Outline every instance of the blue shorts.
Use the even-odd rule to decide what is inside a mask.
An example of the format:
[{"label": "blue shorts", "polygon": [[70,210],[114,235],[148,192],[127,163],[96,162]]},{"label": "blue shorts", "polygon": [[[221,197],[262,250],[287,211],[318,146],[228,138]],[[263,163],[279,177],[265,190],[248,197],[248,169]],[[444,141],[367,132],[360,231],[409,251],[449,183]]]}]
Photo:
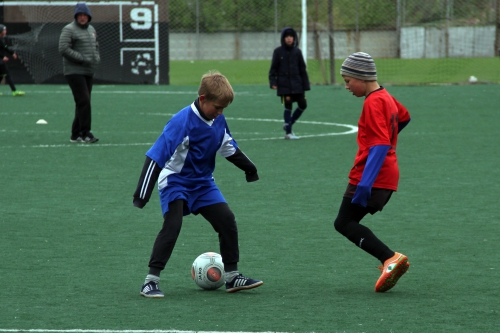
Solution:
[{"label": "blue shorts", "polygon": [[196,215],[199,209],[203,207],[219,203],[226,203],[226,201],[219,189],[215,184],[190,187],[177,184],[169,184],[167,187],[160,190],[160,201],[162,209],[162,215],[169,211],[169,203],[176,200],[184,200],[185,202],[183,215],[185,216],[192,213]]}]

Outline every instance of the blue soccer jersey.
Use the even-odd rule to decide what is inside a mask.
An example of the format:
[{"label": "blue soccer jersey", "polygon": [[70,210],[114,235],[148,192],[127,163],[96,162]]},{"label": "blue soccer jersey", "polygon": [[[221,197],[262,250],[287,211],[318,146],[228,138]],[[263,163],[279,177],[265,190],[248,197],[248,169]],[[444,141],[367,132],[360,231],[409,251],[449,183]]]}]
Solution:
[{"label": "blue soccer jersey", "polygon": [[194,102],[174,115],[166,125],[162,133],[146,154],[162,169],[158,179],[158,183],[163,213],[168,212],[168,203],[174,200],[183,199],[187,201],[189,210],[184,212],[186,213],[196,209],[196,203],[191,201],[204,201],[203,205],[225,201],[215,184],[213,176],[217,152],[226,157],[233,155],[238,147],[229,130],[224,116],[220,115],[213,120],[206,120],[200,114]]}]

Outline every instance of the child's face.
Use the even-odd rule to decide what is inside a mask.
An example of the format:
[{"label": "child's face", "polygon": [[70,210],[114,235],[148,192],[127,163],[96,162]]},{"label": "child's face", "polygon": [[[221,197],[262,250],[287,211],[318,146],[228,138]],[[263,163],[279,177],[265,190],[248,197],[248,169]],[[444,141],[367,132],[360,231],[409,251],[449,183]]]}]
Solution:
[{"label": "child's face", "polygon": [[362,97],[366,95],[366,81],[354,78],[347,76],[343,76],[343,77],[345,84],[345,88],[351,92],[354,96],[358,97]]},{"label": "child's face", "polygon": [[208,101],[205,96],[206,95],[201,95],[200,97],[199,95],[200,112],[202,112],[207,119],[212,120],[216,118],[222,114],[224,109],[228,106],[228,104],[224,104],[218,101]]},{"label": "child's face", "polygon": [[0,33],[0,38],[5,36],[7,33],[7,29],[5,29],[1,32]]},{"label": "child's face", "polygon": [[286,36],[284,39],[286,45],[291,46],[293,45],[294,41],[294,37],[292,36]]}]

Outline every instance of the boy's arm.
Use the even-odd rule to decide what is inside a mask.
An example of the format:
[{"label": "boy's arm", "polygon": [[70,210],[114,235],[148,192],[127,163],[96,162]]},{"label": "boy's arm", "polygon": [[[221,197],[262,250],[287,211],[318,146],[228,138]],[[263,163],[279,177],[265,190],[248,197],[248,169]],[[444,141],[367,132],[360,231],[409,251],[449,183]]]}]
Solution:
[{"label": "boy's arm", "polygon": [[234,154],[230,156],[226,157],[226,159],[245,172],[247,182],[253,182],[259,180],[259,177],[257,173],[257,169],[254,163],[237,147]]},{"label": "boy's arm", "polygon": [[306,68],[306,65],[303,56],[303,55],[299,48],[300,57],[299,55],[299,69],[302,79],[303,84],[303,88],[305,91],[310,90],[310,83],[308,75]]},{"label": "boy's arm", "polygon": [[133,196],[133,204],[134,206],[142,209],[150,199],[153,189],[158,179],[160,173],[162,169],[158,165],[155,161],[150,158],[147,155],[139,180],[138,184]]},{"label": "boy's arm", "polygon": [[411,118],[409,113],[405,106],[403,105],[393,97],[394,102],[395,102],[398,109],[398,133],[402,131],[405,126],[411,121]]},{"label": "boy's arm", "polygon": [[402,131],[411,120],[411,118],[410,118],[406,121],[402,121],[398,122],[398,133]]},{"label": "boy's arm", "polygon": [[277,79],[279,64],[279,57],[277,54],[277,49],[274,50],[271,65],[269,73],[269,83],[271,88],[276,87],[277,87]]},{"label": "boy's arm", "polygon": [[2,41],[0,44],[0,47],[3,47],[6,52],[12,56],[14,56],[15,52],[16,51],[13,51],[11,46],[8,45],[3,43]]}]

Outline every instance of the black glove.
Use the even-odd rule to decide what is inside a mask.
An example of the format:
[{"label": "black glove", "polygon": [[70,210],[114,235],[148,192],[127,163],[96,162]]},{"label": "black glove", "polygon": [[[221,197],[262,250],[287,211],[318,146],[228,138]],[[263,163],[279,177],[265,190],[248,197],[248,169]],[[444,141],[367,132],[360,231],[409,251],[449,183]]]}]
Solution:
[{"label": "black glove", "polygon": [[258,177],[257,171],[253,172],[245,172],[246,177],[246,181],[249,182],[253,182],[259,180],[259,175]]}]

